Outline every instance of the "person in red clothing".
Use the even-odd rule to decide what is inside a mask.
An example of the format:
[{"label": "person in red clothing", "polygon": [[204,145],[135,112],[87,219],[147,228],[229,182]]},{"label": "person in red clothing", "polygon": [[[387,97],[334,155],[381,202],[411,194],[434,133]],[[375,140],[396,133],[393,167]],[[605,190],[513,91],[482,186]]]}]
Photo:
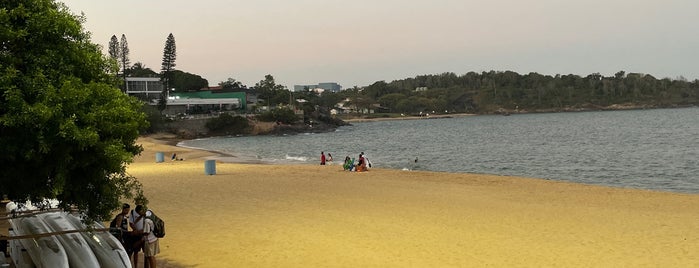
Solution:
[{"label": "person in red clothing", "polygon": [[324,152],[321,152],[321,156],[320,161],[321,159],[320,165],[325,165],[326,163],[326,158]]},{"label": "person in red clothing", "polygon": [[362,152],[361,154],[360,152],[358,163],[356,167],[356,171],[358,172],[367,171],[366,164],[367,166],[366,159],[364,156],[364,152]]}]

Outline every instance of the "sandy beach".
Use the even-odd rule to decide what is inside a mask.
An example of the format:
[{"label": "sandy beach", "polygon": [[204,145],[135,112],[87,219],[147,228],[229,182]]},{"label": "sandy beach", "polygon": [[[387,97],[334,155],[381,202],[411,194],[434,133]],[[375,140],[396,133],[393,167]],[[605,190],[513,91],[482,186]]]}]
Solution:
[{"label": "sandy beach", "polygon": [[[376,169],[361,173],[343,172],[340,165],[320,166],[312,165],[278,166],[216,162],[217,175],[204,175],[204,161],[216,153],[176,147],[148,137],[139,139],[145,150],[127,170],[142,182],[150,202],[149,207],[166,221],[167,234],[160,242],[162,253],[157,256],[159,267],[699,267],[699,195],[612,188],[517,177]],[[155,163],[155,152],[165,152],[166,162]],[[174,151],[185,161],[168,161]]]}]

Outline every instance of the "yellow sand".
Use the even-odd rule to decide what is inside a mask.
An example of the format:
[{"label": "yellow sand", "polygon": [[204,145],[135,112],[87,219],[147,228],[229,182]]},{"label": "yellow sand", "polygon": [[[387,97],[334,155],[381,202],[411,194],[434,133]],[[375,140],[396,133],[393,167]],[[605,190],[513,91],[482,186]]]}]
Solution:
[{"label": "yellow sand", "polygon": [[[167,223],[167,236],[160,241],[162,251],[158,258],[159,267],[699,267],[699,195],[610,188],[515,177],[374,169],[363,173],[343,172],[340,166],[286,166],[216,163],[216,176],[204,175],[204,160],[213,153],[169,146],[149,138],[141,138],[139,142],[147,149],[127,170],[143,183],[152,209]],[[166,153],[166,163],[154,163],[157,151]],[[168,161],[172,152],[177,152],[185,161]]]}]

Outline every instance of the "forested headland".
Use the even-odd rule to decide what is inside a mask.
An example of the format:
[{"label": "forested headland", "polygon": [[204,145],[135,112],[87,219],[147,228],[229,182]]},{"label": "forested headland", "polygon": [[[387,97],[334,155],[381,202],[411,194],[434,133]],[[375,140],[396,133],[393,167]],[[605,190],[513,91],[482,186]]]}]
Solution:
[{"label": "forested headland", "polygon": [[451,72],[434,75],[425,75],[389,82],[380,81],[363,88],[348,89],[344,93],[360,108],[370,108],[377,103],[384,112],[413,114],[421,112],[451,113],[462,112],[481,114],[496,113],[573,111],[615,109],[676,107],[693,106],[699,104],[699,80],[690,82],[681,77],[674,79],[666,78],[658,79],[649,74],[618,72],[613,76],[607,77],[595,72],[584,77],[574,74],[550,76],[536,73],[522,74],[511,71],[490,71],[481,73],[469,72],[463,75],[457,75]]}]

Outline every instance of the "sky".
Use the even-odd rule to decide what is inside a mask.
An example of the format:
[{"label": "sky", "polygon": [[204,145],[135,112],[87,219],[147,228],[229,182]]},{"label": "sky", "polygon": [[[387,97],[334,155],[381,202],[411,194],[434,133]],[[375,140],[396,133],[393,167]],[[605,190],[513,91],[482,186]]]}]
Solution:
[{"label": "sky", "polygon": [[92,32],[92,42],[103,46],[105,55],[111,35],[127,37],[131,63],[139,62],[156,71],[160,69],[166,38],[171,33],[175,36],[177,50],[176,69],[202,76],[213,86],[231,77],[251,87],[270,73],[277,83],[293,89],[293,85],[310,85],[325,82],[337,82],[345,88],[366,86],[378,81],[389,82],[421,75],[451,72],[461,75],[471,71],[513,71],[523,74],[534,72],[547,75],[572,74],[583,76],[594,73],[610,76],[619,71],[649,74],[659,79],[684,77],[691,81],[699,78],[699,27],[697,21],[698,0],[370,0],[128,0],[110,1],[88,0],[58,0],[64,3],[76,14],[85,13],[85,30]]}]

